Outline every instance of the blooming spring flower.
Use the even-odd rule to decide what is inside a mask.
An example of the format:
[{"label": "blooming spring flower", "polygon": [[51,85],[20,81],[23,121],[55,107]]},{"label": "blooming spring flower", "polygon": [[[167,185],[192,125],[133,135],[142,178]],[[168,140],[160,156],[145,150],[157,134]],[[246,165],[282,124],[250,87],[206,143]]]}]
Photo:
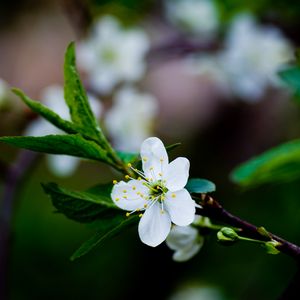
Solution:
[{"label": "blooming spring flower", "polygon": [[132,168],[140,177],[137,179],[132,179],[127,182],[121,181],[115,184],[112,190],[111,197],[115,204],[122,209],[129,211],[127,216],[134,212],[140,212],[141,219],[138,228],[139,235],[142,242],[150,246],[154,247],[162,243],[166,238],[170,231],[172,223],[181,226],[187,226],[193,222],[195,213],[195,203],[188,191],[184,188],[187,182],[189,174],[189,162],[187,158],[180,157],[169,163],[167,152],[161,140],[155,137],[150,137],[143,142],[141,146],[142,172]]},{"label": "blooming spring flower", "polygon": [[141,144],[151,133],[154,119],[158,112],[158,102],[152,95],[138,92],[138,91],[131,87],[128,86],[121,89],[116,95],[113,106],[110,111],[106,114],[105,123],[107,129],[114,143],[116,149],[124,151],[138,151]]},{"label": "blooming spring flower", "polygon": [[184,30],[188,32],[196,34],[205,39],[210,38],[214,36],[218,28],[219,24],[219,20],[218,11],[216,5],[213,0],[169,0],[166,4],[166,10],[167,16],[171,22]]},{"label": "blooming spring flower", "polygon": [[280,84],[276,75],[277,71],[292,58],[292,47],[289,41],[283,35],[279,29],[273,26],[259,26],[251,15],[247,14],[242,14],[235,17],[225,41],[225,49],[220,54],[224,70],[226,72],[232,88],[233,92],[240,97],[248,101],[256,101],[262,97],[266,88],[270,85],[276,86]]},{"label": "blooming spring flower", "polygon": [[[64,92],[62,87],[57,85],[53,85],[45,88],[42,94],[42,99],[44,104],[49,108],[59,114],[60,117],[66,120],[70,120],[70,116],[68,107],[65,102],[64,97]],[[57,176],[68,176],[74,172],[80,162],[80,158],[64,155],[55,155],[47,154],[47,159],[50,170]],[[38,118],[29,124],[25,131],[24,135],[31,136],[41,136],[53,134],[63,134],[65,133],[50,123],[46,120],[42,118]],[[92,110],[97,118],[99,118],[101,114],[102,110],[102,106],[100,102],[92,96],[88,95],[89,99]]]},{"label": "blooming spring flower", "polygon": [[118,20],[111,16],[105,16],[96,23],[89,38],[81,43],[78,48],[78,52],[77,56],[78,62],[82,70],[86,71],[91,85],[94,89],[101,93],[108,93],[119,83],[123,81],[128,82],[132,82],[138,80],[143,76],[146,67],[145,60],[145,55],[149,48],[149,41],[145,32],[140,29],[135,28],[127,29],[122,28]]},{"label": "blooming spring flower", "polygon": [[[166,240],[166,243],[169,248],[175,251],[173,255],[173,260],[178,262],[182,262],[186,261],[190,259],[198,253],[202,247],[204,242],[204,236],[200,235],[198,230],[191,225],[187,226],[178,226],[174,225],[171,230],[171,231]],[[195,218],[193,224],[196,224],[200,223],[205,224],[211,224],[209,219],[201,216],[195,215]]]}]

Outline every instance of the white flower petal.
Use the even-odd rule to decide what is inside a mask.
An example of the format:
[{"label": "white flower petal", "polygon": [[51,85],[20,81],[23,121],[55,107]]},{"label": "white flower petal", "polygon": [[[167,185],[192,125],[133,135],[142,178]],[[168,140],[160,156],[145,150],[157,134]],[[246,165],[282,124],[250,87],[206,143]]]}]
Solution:
[{"label": "white flower petal", "polygon": [[168,155],[164,146],[164,145],[160,139],[156,137],[150,137],[143,142],[141,148],[141,155],[143,166],[143,170],[146,176],[154,181],[161,179],[163,175],[168,164]]},{"label": "white flower petal", "polygon": [[198,230],[190,226],[179,226],[175,225],[171,230],[166,240],[166,243],[170,249],[175,250],[180,250],[195,242],[198,235]]},{"label": "white flower petal", "polygon": [[74,173],[80,162],[80,158],[64,155],[49,155],[51,154],[47,155],[47,159],[49,166],[49,167],[54,174],[61,177],[65,177],[69,176]]},{"label": "white flower petal", "polygon": [[169,214],[166,212],[162,213],[161,208],[161,203],[157,202],[146,210],[139,223],[138,230],[141,241],[146,244],[150,246],[155,247],[162,243],[167,237],[170,231],[171,225],[171,220]]},{"label": "white flower petal", "polygon": [[167,180],[166,181],[166,187],[171,191],[177,191],[183,189],[187,182],[189,175],[189,173],[190,163],[188,159],[183,157],[178,157],[169,164],[166,168],[165,173],[163,179]]},{"label": "white flower petal", "polygon": [[195,213],[195,203],[192,199],[189,193],[186,189],[182,189],[182,190],[174,192],[170,192],[170,191],[166,193],[164,202],[164,206],[169,213],[171,217],[172,222],[177,225],[182,226],[186,226],[190,224],[194,221]]},{"label": "white flower petal", "polygon": [[180,250],[176,251],[173,255],[173,260],[177,261],[178,262],[182,262],[186,261],[190,259],[196,254],[199,252],[202,247],[204,242],[204,238],[202,236],[198,236],[196,241],[195,242],[190,244],[186,247]]},{"label": "white flower petal", "polygon": [[140,209],[140,210],[144,209],[144,205],[146,205],[148,201],[144,198],[148,196],[149,189],[144,186],[142,181],[135,180],[131,180],[127,182],[122,181],[118,183],[113,187],[111,195],[112,199],[116,205],[122,209],[130,211]]}]

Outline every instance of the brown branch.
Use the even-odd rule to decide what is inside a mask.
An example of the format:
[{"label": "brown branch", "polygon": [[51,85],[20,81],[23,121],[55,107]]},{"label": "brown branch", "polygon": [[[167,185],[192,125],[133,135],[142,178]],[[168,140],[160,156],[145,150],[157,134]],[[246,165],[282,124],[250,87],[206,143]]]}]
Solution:
[{"label": "brown branch", "polygon": [[16,205],[17,193],[23,178],[25,177],[36,158],[37,154],[32,152],[24,150],[20,152],[14,165],[7,169],[5,176],[4,187],[3,195],[0,207],[0,299],[4,300],[9,298],[9,276],[10,258],[13,235],[12,232],[12,221],[15,208]]},{"label": "brown branch", "polygon": [[202,208],[198,208],[198,214],[209,217],[215,220],[240,229],[242,230],[238,234],[251,238],[263,241],[267,241],[273,239],[281,244],[275,247],[283,253],[293,258],[298,262],[300,262],[300,247],[273,234],[268,232],[269,237],[259,232],[259,228],[252,224],[230,213],[222,207],[220,203],[213,199],[212,197],[206,195],[201,198],[194,197],[194,199],[200,201]]}]

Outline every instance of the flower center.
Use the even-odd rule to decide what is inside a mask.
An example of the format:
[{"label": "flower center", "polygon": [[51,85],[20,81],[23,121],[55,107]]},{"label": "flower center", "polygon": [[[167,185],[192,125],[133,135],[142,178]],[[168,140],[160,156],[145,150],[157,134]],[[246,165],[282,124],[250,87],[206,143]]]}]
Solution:
[{"label": "flower center", "polygon": [[153,198],[158,198],[158,201],[160,201],[164,200],[164,194],[167,193],[168,189],[162,184],[162,181],[158,181],[160,182],[152,183],[149,182],[145,184],[150,190],[150,196]]}]

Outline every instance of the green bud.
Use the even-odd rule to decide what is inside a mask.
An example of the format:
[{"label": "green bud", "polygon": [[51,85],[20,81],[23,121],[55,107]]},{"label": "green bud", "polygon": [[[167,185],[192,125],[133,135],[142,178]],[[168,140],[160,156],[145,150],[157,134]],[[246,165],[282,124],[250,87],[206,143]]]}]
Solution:
[{"label": "green bud", "polygon": [[259,227],[258,226],[257,231],[259,234],[268,238],[271,239],[271,237],[268,231],[263,227]]},{"label": "green bud", "polygon": [[282,244],[274,240],[271,241],[265,242],[263,245],[263,246],[268,254],[270,254],[275,255],[280,253],[280,252],[276,247]]},{"label": "green bud", "polygon": [[239,240],[239,236],[238,235],[233,229],[227,227],[223,227],[217,234],[217,237],[219,242],[225,245],[230,245],[238,241]]}]

